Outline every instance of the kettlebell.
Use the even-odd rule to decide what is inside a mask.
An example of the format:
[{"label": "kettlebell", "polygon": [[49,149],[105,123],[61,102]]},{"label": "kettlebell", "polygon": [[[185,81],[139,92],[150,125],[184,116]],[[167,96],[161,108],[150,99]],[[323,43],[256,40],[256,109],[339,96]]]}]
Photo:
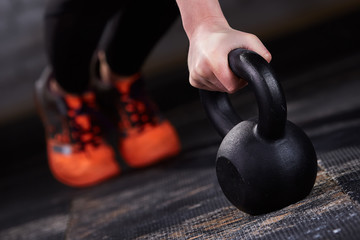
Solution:
[{"label": "kettlebell", "polygon": [[262,57],[253,51],[242,49],[235,49],[228,54],[229,67],[236,76],[247,81],[250,88],[254,92],[258,107],[258,117],[244,121],[238,116],[231,103],[227,93],[200,90],[200,98],[208,117],[223,138],[216,156],[216,173],[220,187],[229,201],[240,210],[253,215],[263,214],[283,208],[304,198],[311,192],[317,175],[317,158],[313,145],[307,136],[299,127],[287,120],[287,108],[283,91],[270,66]]}]

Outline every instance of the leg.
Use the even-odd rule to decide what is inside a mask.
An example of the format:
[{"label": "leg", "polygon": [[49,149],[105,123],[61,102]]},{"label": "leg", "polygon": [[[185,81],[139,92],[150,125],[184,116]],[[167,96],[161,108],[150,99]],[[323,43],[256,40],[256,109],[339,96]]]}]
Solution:
[{"label": "leg", "polygon": [[103,31],[108,21],[123,5],[125,1],[105,0],[52,0],[46,9],[45,20],[45,36],[46,50],[48,54],[49,60],[54,72],[54,76],[58,83],[65,91],[73,93],[80,93],[85,91],[88,87],[89,80],[90,64],[93,55]]},{"label": "leg", "polygon": [[104,48],[106,52],[106,62],[104,56],[100,53],[101,71],[101,75],[104,81],[115,85],[120,95],[116,104],[107,104],[112,106],[116,106],[121,120],[119,124],[120,130],[124,135],[119,142],[119,149],[123,157],[130,167],[142,167],[150,165],[175,155],[181,150],[180,142],[175,129],[170,122],[163,118],[149,97],[144,89],[142,78],[139,79],[139,73],[144,62],[154,46],[175,21],[179,13],[175,1],[163,0],[152,1],[142,0],[132,0],[127,6],[124,12],[114,23],[107,43]]},{"label": "leg", "polygon": [[[151,109],[143,106],[150,106],[139,85],[140,81],[133,85],[127,84],[132,89],[122,86],[104,84],[100,81],[94,81],[89,90],[90,70],[90,64],[94,53],[108,21],[121,9],[125,10],[119,22],[108,46],[109,52],[113,53],[114,65],[125,70],[118,73],[126,75],[138,71],[150,51],[156,42],[171,24],[175,16],[169,13],[164,15],[156,10],[161,7],[166,13],[166,5],[152,4],[144,0],[143,5],[137,5],[131,0],[125,2],[118,0],[53,0],[46,11],[45,28],[46,46],[54,74],[46,73],[36,84],[36,95],[37,101],[47,135],[48,157],[50,167],[55,177],[60,181],[71,186],[88,186],[96,184],[119,174],[127,169],[127,165],[134,167],[142,167],[147,166],[178,153],[180,146],[175,130],[168,122],[160,120]],[[106,106],[114,109],[109,112],[114,113],[116,121],[111,121],[101,103],[102,95],[111,100]],[[53,82],[57,82],[65,92],[58,94],[47,87]],[[126,138],[119,141],[119,146],[117,140],[118,134]],[[140,38],[144,35],[149,39],[144,41]],[[142,15],[145,19],[132,19]],[[129,48],[129,46],[136,46],[135,50]],[[144,31],[138,31],[144,26]],[[150,21],[153,17],[157,21]],[[154,26],[154,31],[149,29]],[[155,12],[150,11],[155,8]],[[157,141],[152,140],[156,137]]]},{"label": "leg", "polygon": [[158,0],[154,1],[142,0],[134,0],[129,2],[123,14],[117,20],[113,26],[113,30],[110,37],[107,45],[105,49],[106,54],[106,58],[111,70],[118,75],[127,76],[138,73],[147,57],[155,45],[164,34],[172,25],[179,15],[179,11],[175,1],[169,0]]},{"label": "leg", "polygon": [[[89,186],[99,183],[119,174],[123,171],[117,160],[119,155],[108,140],[108,125],[103,116],[101,111],[96,102],[96,97],[93,91],[86,91],[89,84],[89,68],[92,57],[107,22],[122,5],[123,1],[117,0],[51,0],[46,12],[45,21],[45,36],[46,48],[52,68],[54,72],[45,71],[41,78],[36,83],[36,103],[45,128],[49,166],[55,178],[65,184],[78,187]],[[56,87],[60,86],[65,91],[52,91],[55,83]]]}]

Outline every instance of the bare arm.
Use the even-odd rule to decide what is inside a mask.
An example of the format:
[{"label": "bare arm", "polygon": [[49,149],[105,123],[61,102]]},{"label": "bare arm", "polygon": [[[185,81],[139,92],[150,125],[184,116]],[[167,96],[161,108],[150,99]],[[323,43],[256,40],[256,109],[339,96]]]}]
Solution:
[{"label": "bare arm", "polygon": [[176,0],[180,10],[183,26],[190,43],[188,58],[188,64],[190,75],[190,84],[195,87],[208,90],[216,91],[220,91],[232,93],[246,85],[245,81],[240,80],[235,77],[228,67],[227,56],[230,51],[236,48],[243,48],[255,51],[270,63],[271,55],[259,39],[255,35],[236,30],[230,27],[223,14],[218,0]]}]

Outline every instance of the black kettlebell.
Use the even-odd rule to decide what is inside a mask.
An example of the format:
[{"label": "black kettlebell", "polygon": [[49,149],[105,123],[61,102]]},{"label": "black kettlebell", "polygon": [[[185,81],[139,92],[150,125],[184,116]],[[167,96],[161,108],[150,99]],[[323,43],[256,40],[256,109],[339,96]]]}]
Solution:
[{"label": "black kettlebell", "polygon": [[258,106],[259,117],[254,120],[242,121],[234,110],[226,93],[215,92],[200,90],[200,97],[208,116],[220,134],[224,137],[217,154],[216,165],[216,171],[219,183],[223,192],[231,203],[244,212],[254,215],[267,213],[285,207],[306,197],[311,191],[315,182],[317,171],[317,157],[312,143],[302,130],[287,120],[287,110],[285,98],[281,88],[269,64],[260,56],[252,51],[241,49],[235,49],[229,53],[228,58],[230,68],[236,76],[247,81],[249,86],[254,91]]}]

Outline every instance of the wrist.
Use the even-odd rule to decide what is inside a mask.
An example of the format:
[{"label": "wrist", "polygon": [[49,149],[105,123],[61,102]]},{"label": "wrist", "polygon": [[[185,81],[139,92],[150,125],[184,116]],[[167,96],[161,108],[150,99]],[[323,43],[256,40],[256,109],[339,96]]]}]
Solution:
[{"label": "wrist", "polygon": [[189,39],[192,38],[193,33],[199,29],[209,29],[213,26],[211,25],[220,26],[218,25],[229,26],[224,16],[219,3],[218,0],[176,0],[179,7],[182,21],[184,29]]},{"label": "wrist", "polygon": [[199,35],[208,33],[217,32],[222,32],[231,28],[225,18],[209,16],[209,17],[204,18],[199,21],[198,24],[191,26],[187,29],[184,28],[187,35],[190,41],[195,37]]}]

